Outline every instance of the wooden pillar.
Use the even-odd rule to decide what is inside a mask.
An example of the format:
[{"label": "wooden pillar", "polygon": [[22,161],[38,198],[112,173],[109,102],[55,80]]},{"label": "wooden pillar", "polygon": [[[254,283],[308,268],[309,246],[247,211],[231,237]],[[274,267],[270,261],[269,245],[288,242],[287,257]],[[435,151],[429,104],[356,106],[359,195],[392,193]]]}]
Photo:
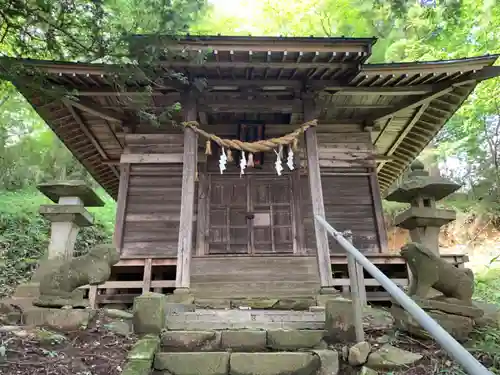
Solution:
[{"label": "wooden pillar", "polygon": [[[183,167],[182,182],[181,209],[180,214],[178,247],[176,277],[176,289],[189,289],[190,285],[190,270],[192,250],[193,228],[193,220],[195,197],[195,183],[197,163],[197,135],[192,129],[185,127],[184,134]],[[184,121],[196,121],[197,115],[196,100],[192,92],[187,92],[183,99]]]},{"label": "wooden pillar", "polygon": [[377,230],[380,249],[382,253],[386,252],[388,249],[388,240],[383,211],[381,194],[377,177],[377,172],[375,168],[370,171],[370,185],[374,212]]},{"label": "wooden pillar", "polygon": [[[307,158],[308,174],[312,204],[313,216],[319,215],[321,217],[325,218],[325,213],[320,171],[317,138],[316,128],[312,127],[305,131],[305,138]],[[332,275],[327,231],[315,220],[314,221],[318,266],[321,286],[321,290],[326,293],[328,289],[333,290],[333,279]],[[310,94],[303,97],[304,109],[304,121],[310,121],[317,117],[317,112],[315,108],[314,99]]]},{"label": "wooden pillar", "polygon": [[201,256],[205,255],[206,251],[207,243],[207,219],[209,211],[208,202],[209,204],[208,196],[209,184],[206,172],[207,163],[204,163],[204,171],[198,171],[198,197],[197,220],[196,248],[196,255]]},{"label": "wooden pillar", "polygon": [[127,163],[120,166],[120,175],[118,195],[117,202],[116,217],[115,221],[114,242],[118,252],[121,253],[123,246],[123,240],[125,220],[129,182],[131,165]]}]

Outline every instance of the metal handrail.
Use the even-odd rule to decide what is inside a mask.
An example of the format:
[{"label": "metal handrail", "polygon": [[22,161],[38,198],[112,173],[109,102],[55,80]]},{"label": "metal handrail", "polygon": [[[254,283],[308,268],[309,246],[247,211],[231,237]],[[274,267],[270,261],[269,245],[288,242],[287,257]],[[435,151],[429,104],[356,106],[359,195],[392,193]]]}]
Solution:
[{"label": "metal handrail", "polygon": [[445,330],[433,319],[414,301],[407,295],[372,263],[356,248],[348,241],[344,238],[342,234],[336,230],[321,216],[315,214],[315,219],[323,226],[348,253],[352,255],[359,264],[384,287],[384,288],[416,321],[433,336],[436,341],[467,371],[469,375],[493,375]]}]

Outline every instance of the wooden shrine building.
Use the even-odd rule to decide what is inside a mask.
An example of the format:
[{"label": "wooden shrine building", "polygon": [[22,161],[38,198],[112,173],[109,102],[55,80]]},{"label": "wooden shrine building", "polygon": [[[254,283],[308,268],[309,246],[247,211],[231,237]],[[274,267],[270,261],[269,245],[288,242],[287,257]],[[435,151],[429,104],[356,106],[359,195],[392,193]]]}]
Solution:
[{"label": "wooden shrine building", "polygon": [[[389,252],[380,198],[425,147],[480,81],[500,75],[500,67],[493,65],[497,56],[483,56],[450,61],[368,64],[375,38],[203,37],[187,37],[168,48],[182,50],[185,57],[164,57],[154,65],[154,76],[135,71],[119,86],[114,78],[125,68],[111,65],[10,59],[8,63],[30,68],[14,84],[81,163],[117,202],[115,241],[122,257],[113,280],[101,288],[124,289],[124,296],[152,289],[167,292],[186,287],[199,299],[254,297],[312,296],[322,288],[348,288],[345,252],[313,221],[313,214],[323,215],[338,231],[352,230],[354,245],[403,286],[407,277],[404,261]],[[275,152],[255,153],[253,163],[241,176],[239,165],[241,154],[233,152],[235,161],[228,161],[223,175],[218,168],[222,150],[213,142],[211,156],[205,153],[207,139],[188,127],[173,126],[171,120],[164,120],[160,126],[153,126],[139,111],[159,113],[178,102],[182,109],[172,117],[177,123],[196,120],[202,130],[222,138],[250,141],[280,137],[297,129],[306,121],[317,119],[319,123],[299,137],[292,171],[286,166],[288,147],[284,148],[282,176],[275,172]],[[45,85],[66,90],[71,94],[48,100],[42,92],[26,88],[33,71],[43,74]],[[369,300],[382,299],[375,280],[366,279]],[[185,74],[186,82],[166,77],[171,70]],[[148,37],[139,37],[138,47],[148,46]],[[451,261],[463,263],[463,257],[453,255]],[[100,295],[101,302],[119,295]],[[149,95],[143,94],[147,86],[153,87]]]}]

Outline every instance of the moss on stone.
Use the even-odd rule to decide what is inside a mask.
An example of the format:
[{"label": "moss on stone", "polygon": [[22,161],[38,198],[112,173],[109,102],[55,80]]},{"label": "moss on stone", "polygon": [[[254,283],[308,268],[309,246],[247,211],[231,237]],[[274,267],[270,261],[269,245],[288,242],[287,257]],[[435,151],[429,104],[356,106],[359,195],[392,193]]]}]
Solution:
[{"label": "moss on stone", "polygon": [[148,375],[151,373],[152,365],[152,361],[150,360],[140,360],[134,359],[136,360],[129,360],[126,364],[121,374],[124,375]]},{"label": "moss on stone", "polygon": [[128,354],[128,360],[148,360],[152,361],[158,349],[159,349],[160,341],[159,337],[155,337],[147,335],[135,343],[135,344],[131,350]]}]

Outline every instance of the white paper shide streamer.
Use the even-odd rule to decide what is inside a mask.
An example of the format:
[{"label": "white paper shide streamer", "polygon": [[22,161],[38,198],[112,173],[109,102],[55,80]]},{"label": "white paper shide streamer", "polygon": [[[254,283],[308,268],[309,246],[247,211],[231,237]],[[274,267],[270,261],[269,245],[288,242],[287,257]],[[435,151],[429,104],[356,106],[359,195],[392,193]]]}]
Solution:
[{"label": "white paper shide streamer", "polygon": [[222,148],[222,152],[220,156],[219,162],[219,166],[220,172],[222,175],[223,173],[226,169],[227,160],[227,156],[225,152],[224,148]]},{"label": "white paper shide streamer", "polygon": [[244,173],[246,166],[247,168],[247,161],[245,156],[245,152],[243,150],[241,154],[240,165],[240,176],[242,176],[245,172]]},{"label": "white paper shide streamer", "polygon": [[281,161],[282,147],[280,144],[279,149],[279,150],[277,153],[274,149],[274,151],[276,155],[275,169],[279,177],[280,175],[281,177],[281,173],[283,170],[282,162]]},{"label": "white paper shide streamer", "polygon": [[294,170],[294,156],[292,148],[293,147],[289,147],[287,161],[287,165],[291,172],[292,171]]}]

